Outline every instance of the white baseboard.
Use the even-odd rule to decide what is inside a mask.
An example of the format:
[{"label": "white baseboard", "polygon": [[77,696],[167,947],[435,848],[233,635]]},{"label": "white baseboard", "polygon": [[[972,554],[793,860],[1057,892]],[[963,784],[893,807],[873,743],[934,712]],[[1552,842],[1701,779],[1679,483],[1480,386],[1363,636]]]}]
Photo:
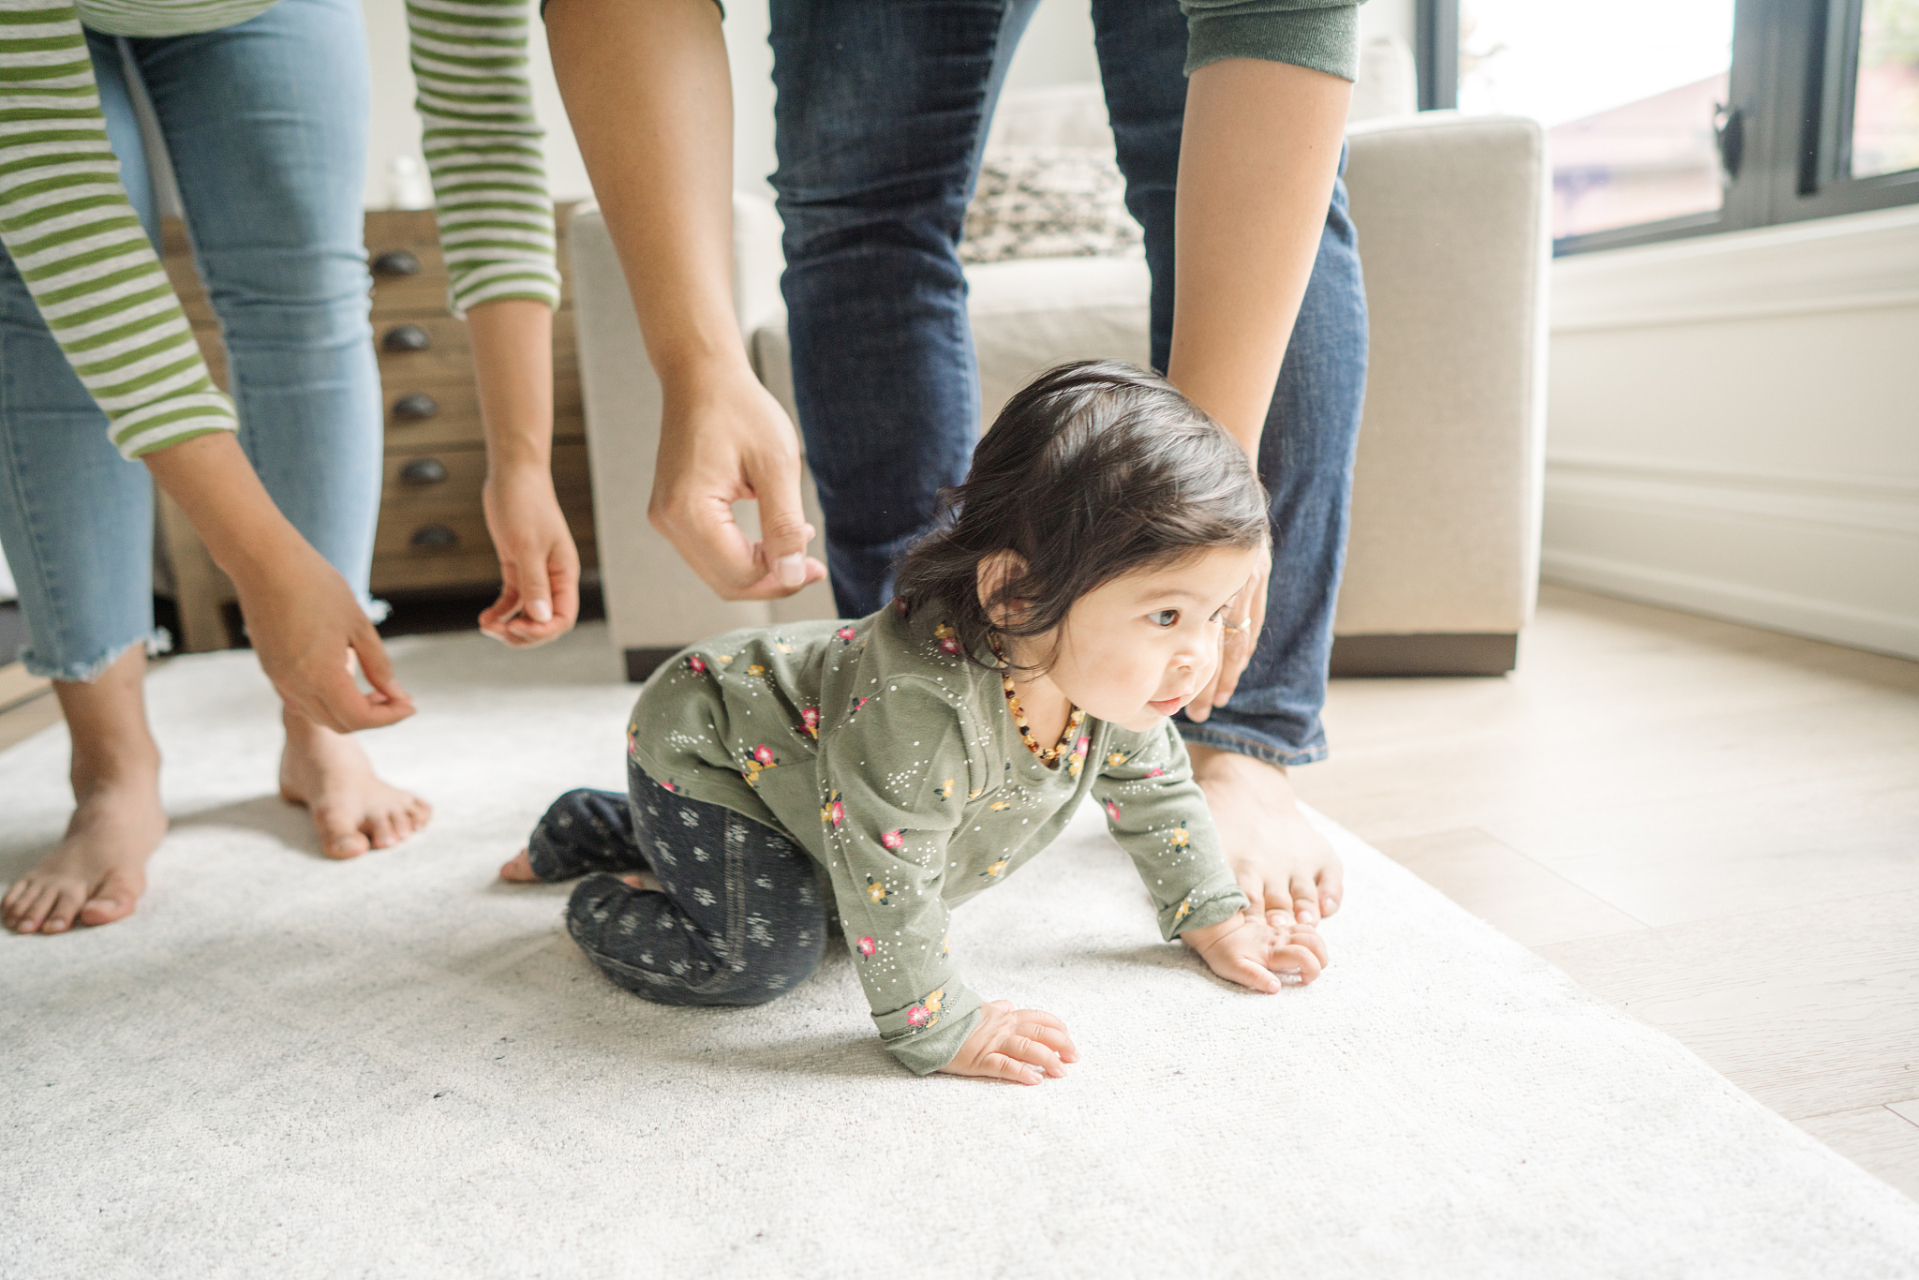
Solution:
[{"label": "white baseboard", "polygon": [[1581,454],[1553,456],[1547,463],[1542,578],[1856,647],[1919,660],[1919,485],[1837,476],[1796,476],[1745,469],[1706,469]]}]

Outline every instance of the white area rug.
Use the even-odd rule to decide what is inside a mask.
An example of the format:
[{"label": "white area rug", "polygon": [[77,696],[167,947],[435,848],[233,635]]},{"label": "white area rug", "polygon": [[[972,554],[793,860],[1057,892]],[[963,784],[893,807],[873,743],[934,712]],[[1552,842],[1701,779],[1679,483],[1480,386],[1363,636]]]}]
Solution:
[{"label": "white area rug", "polygon": [[[1144,895],[1092,816],[1032,869],[959,912],[953,940],[978,988],[1059,1013],[1084,1052],[1070,1078],[1031,1089],[904,1074],[879,1050],[843,953],[792,996],[754,1011],[673,1010],[648,1005],[603,981],[561,932],[562,887],[500,887],[492,875],[552,795],[573,784],[619,785],[626,688],[597,628],[543,653],[511,654],[479,638],[408,641],[394,646],[422,713],[369,741],[382,767],[439,807],[432,830],[403,848],[339,865],[318,858],[304,815],[274,800],[275,722],[270,691],[245,654],[177,660],[151,682],[175,822],[138,915],[117,926],[52,939],[0,935],[0,1276],[739,1276],[1894,1277],[1919,1276],[1919,1208],[1751,1101],[1670,1039],[1623,1018],[1348,834],[1332,830],[1350,867],[1348,906],[1327,930],[1336,965],[1312,988],[1263,999],[1216,983],[1181,947],[1157,945]],[[27,867],[65,820],[65,738],[54,729],[0,757],[0,879]]]}]

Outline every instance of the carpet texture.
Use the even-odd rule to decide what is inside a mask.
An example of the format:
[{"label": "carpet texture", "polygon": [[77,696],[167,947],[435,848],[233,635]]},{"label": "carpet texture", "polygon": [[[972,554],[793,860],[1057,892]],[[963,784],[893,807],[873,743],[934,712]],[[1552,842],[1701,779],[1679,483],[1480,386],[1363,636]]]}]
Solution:
[{"label": "carpet texture", "polygon": [[[492,876],[552,795],[573,784],[619,786],[627,688],[597,627],[546,650],[516,655],[475,637],[399,641],[393,649],[421,714],[368,740],[381,767],[438,806],[433,828],[404,847],[340,865],[320,859],[304,815],[274,799],[275,702],[247,654],[179,659],[150,682],[175,828],[154,861],[152,892],[128,922],[58,938],[0,937],[0,1276],[798,1276],[1903,1277],[1919,1274],[1919,1207],[1764,1110],[1667,1037],[1625,1019],[1347,833],[1327,825],[1349,866],[1347,906],[1326,930],[1336,963],[1314,986],[1264,999],[1220,984],[1180,947],[1158,945],[1145,895],[1091,813],[1025,873],[959,911],[952,942],[978,988],[1059,1014],[1083,1050],[1071,1077],[1032,1089],[904,1073],[879,1049],[843,952],[789,997],[752,1011],[655,1008],[610,986],[562,933],[563,887],[506,888]],[[19,874],[65,820],[65,739],[56,728],[0,756],[0,878]]]}]

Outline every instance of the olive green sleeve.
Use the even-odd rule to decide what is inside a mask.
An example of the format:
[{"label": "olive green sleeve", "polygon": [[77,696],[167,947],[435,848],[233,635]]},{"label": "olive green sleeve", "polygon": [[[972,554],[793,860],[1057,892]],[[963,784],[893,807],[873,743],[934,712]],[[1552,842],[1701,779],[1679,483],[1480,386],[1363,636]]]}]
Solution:
[{"label": "olive green sleeve", "polygon": [[1181,0],[1181,7],[1188,19],[1189,37],[1186,73],[1227,58],[1246,58],[1285,63],[1322,71],[1351,81],[1357,77],[1357,6],[1362,0]]},{"label": "olive green sleeve", "polygon": [[1154,905],[1163,937],[1169,942],[1187,930],[1208,927],[1226,920],[1249,904],[1226,861],[1204,794],[1195,781],[1182,738],[1170,721],[1153,730],[1137,734],[1114,727],[1104,742],[1092,793],[1104,810],[1112,836],[1130,856]]}]

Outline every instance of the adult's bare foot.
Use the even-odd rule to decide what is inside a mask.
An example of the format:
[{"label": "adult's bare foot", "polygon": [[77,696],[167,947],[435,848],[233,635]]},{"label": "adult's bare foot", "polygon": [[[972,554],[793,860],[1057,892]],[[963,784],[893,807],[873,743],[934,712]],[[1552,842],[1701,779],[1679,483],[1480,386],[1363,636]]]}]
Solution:
[{"label": "adult's bare foot", "polygon": [[71,781],[77,805],[63,840],[52,853],[10,886],[0,902],[0,923],[18,933],[61,934],[77,924],[103,925],[131,914],[146,885],[145,865],[168,828],[158,789],[160,754],[145,721],[142,687],[145,665],[144,647],[134,644],[92,682],[55,682],[54,686],[72,741]]},{"label": "adult's bare foot", "polygon": [[168,824],[157,789],[157,753],[153,770],[145,776],[98,781],[81,797],[60,846],[12,885],[0,903],[0,921],[13,932],[55,934],[79,924],[95,926],[114,922],[132,913],[146,886],[146,862],[165,834]]},{"label": "adult's bare foot", "polygon": [[287,737],[280,768],[280,794],[284,800],[307,807],[320,837],[323,851],[330,858],[349,859],[376,847],[382,849],[396,845],[427,825],[433,811],[425,800],[387,784],[376,775],[363,750],[351,736],[336,733],[288,709],[283,714]]},{"label": "adult's bare foot", "polygon": [[1343,891],[1343,868],[1330,843],[1307,823],[1284,769],[1239,753],[1188,742],[1195,777],[1205,793],[1226,854],[1240,884],[1255,905],[1263,904],[1267,912],[1282,911],[1301,924],[1312,925],[1337,911]]}]

